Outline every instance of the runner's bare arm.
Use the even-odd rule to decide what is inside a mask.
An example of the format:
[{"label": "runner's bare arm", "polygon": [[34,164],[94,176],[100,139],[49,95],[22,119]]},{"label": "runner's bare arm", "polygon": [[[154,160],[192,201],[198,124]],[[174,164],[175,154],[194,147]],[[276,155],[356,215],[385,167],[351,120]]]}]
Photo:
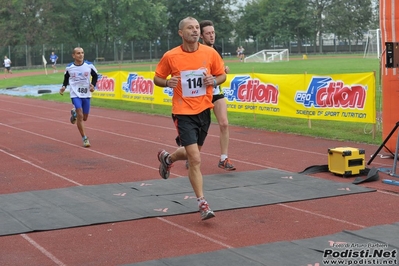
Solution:
[{"label": "runner's bare arm", "polygon": [[160,87],[166,87],[175,88],[177,85],[180,79],[180,76],[175,76],[168,79],[169,78],[164,79],[156,76],[155,75],[154,80],[155,85],[156,85]]}]

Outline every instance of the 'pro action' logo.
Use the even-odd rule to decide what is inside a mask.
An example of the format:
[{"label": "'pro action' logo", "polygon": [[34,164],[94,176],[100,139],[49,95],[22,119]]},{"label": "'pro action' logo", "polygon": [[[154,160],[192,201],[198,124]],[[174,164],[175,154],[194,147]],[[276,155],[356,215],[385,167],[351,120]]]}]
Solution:
[{"label": "'pro action' logo", "polygon": [[252,79],[248,76],[237,76],[231,81],[230,88],[223,88],[225,96],[229,101],[245,102],[252,103],[268,103],[277,104],[278,100],[279,92],[278,87],[273,84],[269,84],[261,83],[259,79]]},{"label": "'pro action' logo", "polygon": [[127,79],[127,81],[122,83],[122,88],[125,92],[135,94],[153,95],[154,91],[154,84],[152,80],[148,79],[144,79],[144,77],[137,75],[139,74],[134,73],[130,73]]},{"label": "'pro action' logo", "polygon": [[97,91],[106,92],[114,92],[115,90],[115,79],[113,78],[108,77],[105,75],[98,74],[98,80],[96,86]]},{"label": "'pro action' logo", "polygon": [[303,104],[306,107],[311,107],[313,106],[317,108],[326,107],[357,109],[364,109],[367,93],[367,87],[359,84],[353,85],[347,85],[340,81],[335,81],[330,77],[313,77],[306,92],[302,91],[298,91],[295,96],[295,102]]}]

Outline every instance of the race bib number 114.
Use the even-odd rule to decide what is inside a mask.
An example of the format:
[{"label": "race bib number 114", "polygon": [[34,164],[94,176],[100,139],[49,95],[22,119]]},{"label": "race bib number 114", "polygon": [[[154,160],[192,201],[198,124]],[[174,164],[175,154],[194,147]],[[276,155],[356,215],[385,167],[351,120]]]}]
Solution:
[{"label": "race bib number 114", "polygon": [[204,75],[204,70],[198,70],[181,71],[181,80],[182,92],[184,97],[195,97],[202,96],[206,94],[206,86],[205,86],[203,81]]}]

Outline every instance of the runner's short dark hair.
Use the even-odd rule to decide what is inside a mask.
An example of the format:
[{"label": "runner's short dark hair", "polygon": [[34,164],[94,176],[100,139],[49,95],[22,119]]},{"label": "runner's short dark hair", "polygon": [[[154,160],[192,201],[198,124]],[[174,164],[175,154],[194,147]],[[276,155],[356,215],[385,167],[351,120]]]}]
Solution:
[{"label": "runner's short dark hair", "polygon": [[214,26],[213,22],[210,20],[204,20],[199,23],[200,25],[200,30],[201,34],[202,34],[204,26],[205,27],[210,26]]}]

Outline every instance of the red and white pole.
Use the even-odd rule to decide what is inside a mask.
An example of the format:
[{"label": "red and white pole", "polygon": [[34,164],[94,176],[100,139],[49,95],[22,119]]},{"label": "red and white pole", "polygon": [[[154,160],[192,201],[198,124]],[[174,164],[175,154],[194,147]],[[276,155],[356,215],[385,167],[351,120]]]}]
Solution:
[{"label": "red and white pole", "polygon": [[[386,68],[386,59],[385,42],[399,42],[399,1],[395,0],[380,0],[380,19],[381,39],[383,52],[381,57],[382,107],[382,136],[384,140],[399,121],[399,67],[391,68]],[[388,141],[385,146],[391,151],[394,152],[396,147],[397,136],[395,133]],[[399,53],[399,48],[395,52]]]}]

